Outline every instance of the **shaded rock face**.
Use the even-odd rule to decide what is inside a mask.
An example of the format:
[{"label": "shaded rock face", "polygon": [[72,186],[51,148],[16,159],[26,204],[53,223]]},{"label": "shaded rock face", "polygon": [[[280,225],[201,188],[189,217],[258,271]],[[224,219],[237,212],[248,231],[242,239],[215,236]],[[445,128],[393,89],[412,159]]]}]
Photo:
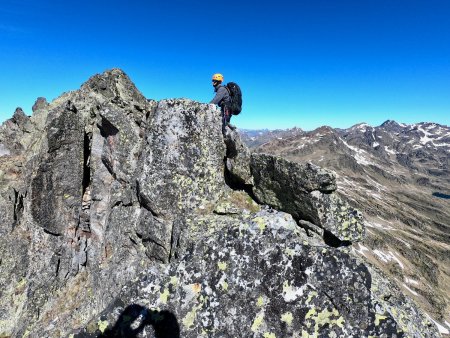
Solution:
[{"label": "shaded rock face", "polygon": [[48,149],[31,183],[31,214],[33,218],[46,232],[56,235],[61,235],[68,226],[73,229],[77,228],[81,207],[80,201],[82,197],[84,133],[82,122],[74,106],[69,104],[58,113],[58,117],[50,123],[47,137]]},{"label": "shaded rock face", "polygon": [[333,173],[310,163],[302,165],[266,154],[253,154],[251,158],[251,169],[255,180],[254,193],[260,202],[292,214],[295,218],[309,221],[328,231],[341,241],[357,241],[363,239],[364,231],[361,214],[346,203],[333,193],[336,189],[335,177]]},{"label": "shaded rock face", "polygon": [[[392,296],[391,283],[383,284],[384,295],[372,287],[381,277],[355,259],[347,249],[330,246],[325,234],[330,233],[341,242],[358,240],[362,233],[357,212],[347,210],[335,195],[335,178],[331,172],[309,164],[298,165],[266,155],[252,155],[233,130],[222,134],[220,111],[212,106],[184,99],[156,101],[147,100],[121,70],[115,69],[92,77],[76,91],[66,93],[50,103],[38,98],[30,118],[19,110],[0,129],[0,247],[2,254],[0,265],[0,336],[62,337],[70,334],[98,336],[122,331],[137,336],[151,331],[158,336],[261,336],[275,334],[361,335],[400,332],[414,336],[426,336],[427,326],[417,327],[424,320],[413,305],[401,296]],[[319,228],[310,237],[297,224]],[[130,324],[124,317],[136,315],[140,323]],[[255,201],[291,213],[285,215]]]},{"label": "shaded rock face", "polygon": [[226,164],[226,174],[231,185],[239,186],[243,187],[248,186],[253,186],[253,178],[250,166],[250,158],[251,154],[250,151],[242,141],[237,131],[228,129],[225,139],[227,149]]}]

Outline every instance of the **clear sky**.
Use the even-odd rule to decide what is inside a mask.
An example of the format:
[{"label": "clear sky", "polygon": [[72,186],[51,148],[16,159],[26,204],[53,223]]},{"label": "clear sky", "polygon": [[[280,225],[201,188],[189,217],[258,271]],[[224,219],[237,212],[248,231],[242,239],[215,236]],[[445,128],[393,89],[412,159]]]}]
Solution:
[{"label": "clear sky", "polygon": [[360,122],[378,125],[389,118],[406,123],[427,121],[450,125],[450,0],[310,0],[244,1],[226,0],[124,1],[0,0],[0,121],[10,118],[18,105],[31,115],[31,107],[37,97],[44,96],[50,101],[66,91],[78,89],[90,76],[114,67],[123,69],[147,98],[158,99],[184,97],[207,103],[214,96],[210,80],[213,73],[222,72],[226,81],[236,81],[243,90],[243,112],[231,122],[242,128],[286,128],[295,126],[308,130],[324,125],[347,127]]}]

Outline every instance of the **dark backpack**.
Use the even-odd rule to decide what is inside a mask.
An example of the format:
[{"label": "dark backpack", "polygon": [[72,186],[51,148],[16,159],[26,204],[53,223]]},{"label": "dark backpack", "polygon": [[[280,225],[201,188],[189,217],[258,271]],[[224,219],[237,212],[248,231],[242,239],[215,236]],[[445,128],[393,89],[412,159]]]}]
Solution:
[{"label": "dark backpack", "polygon": [[225,87],[228,91],[231,99],[230,108],[232,115],[237,115],[241,112],[242,108],[242,93],[240,88],[237,84],[233,82],[229,82]]}]

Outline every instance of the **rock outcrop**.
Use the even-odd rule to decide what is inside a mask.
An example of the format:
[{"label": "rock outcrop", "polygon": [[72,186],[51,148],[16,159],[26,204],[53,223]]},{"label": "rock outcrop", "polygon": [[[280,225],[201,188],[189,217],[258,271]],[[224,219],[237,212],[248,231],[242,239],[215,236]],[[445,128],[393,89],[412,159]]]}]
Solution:
[{"label": "rock outcrop", "polygon": [[266,154],[253,154],[251,158],[251,169],[255,182],[253,191],[259,202],[289,213],[297,219],[309,221],[317,225],[341,241],[357,241],[362,239],[364,232],[362,217],[358,211],[353,209],[333,193],[336,189],[335,177],[333,173],[310,163],[300,164]]},{"label": "rock outcrop", "polygon": [[364,230],[360,213],[350,208],[337,197],[334,173],[310,164],[299,165],[269,155],[251,154],[233,130],[222,136],[220,111],[210,105],[183,99],[156,101],[146,99],[122,71],[115,69],[90,78],[78,91],[66,93],[49,104],[41,97],[35,105],[31,119],[19,111],[0,128],[0,246],[2,254],[0,265],[0,335],[17,337],[106,336],[208,337],[246,336],[263,337],[299,336],[392,336],[429,337],[438,335],[413,304],[379,273],[359,260],[347,247],[362,237]]},{"label": "rock outcrop", "polygon": [[[84,337],[100,335],[99,323],[121,323],[114,327],[110,324],[103,334],[113,336],[119,333],[123,336],[129,335],[131,322],[135,319],[149,324],[147,328],[142,327],[142,332],[151,336],[156,329],[155,317],[174,323],[181,337],[265,337],[269,336],[284,337],[332,337],[394,336],[402,332],[413,335],[423,329],[423,321],[398,323],[390,313],[381,295],[393,297],[390,302],[392,308],[400,309],[402,316],[421,318],[413,307],[406,310],[400,305],[407,300],[386,288],[381,288],[380,292],[374,290],[380,286],[372,282],[372,275],[362,262],[352,257],[346,252],[326,248],[320,243],[309,238],[299,228],[290,215],[274,211],[263,210],[255,214],[219,219],[204,218],[205,224],[212,228],[214,222],[228,222],[227,226],[215,232],[189,249],[184,259],[177,264],[156,268],[141,274],[138,282],[129,285],[103,313],[74,337]],[[119,320],[119,315],[134,309],[139,309],[132,320],[126,322]],[[130,309],[127,304],[134,304]]]}]

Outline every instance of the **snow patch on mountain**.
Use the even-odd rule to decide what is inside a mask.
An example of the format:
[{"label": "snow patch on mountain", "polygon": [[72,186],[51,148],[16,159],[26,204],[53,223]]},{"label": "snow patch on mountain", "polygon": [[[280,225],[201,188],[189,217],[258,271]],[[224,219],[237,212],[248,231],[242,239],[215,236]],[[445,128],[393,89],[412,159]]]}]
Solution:
[{"label": "snow patch on mountain", "polygon": [[[428,314],[426,314],[426,315],[430,321],[431,321],[436,325],[438,329],[441,334],[446,334],[446,335],[450,334],[450,331],[443,326],[443,325],[436,321]],[[446,325],[448,325],[447,321],[446,323],[445,321]]]},{"label": "snow patch on mountain", "polygon": [[384,148],[386,152],[390,154],[395,155],[397,154],[397,152],[391,149],[387,146],[384,147]]},{"label": "snow patch on mountain", "polygon": [[414,295],[417,296],[418,296],[417,292],[416,292],[410,288],[405,284],[404,283],[402,284],[404,288]]},{"label": "snow patch on mountain", "polygon": [[358,164],[365,165],[375,165],[374,163],[367,159],[368,158],[364,155],[368,153],[365,150],[349,145],[346,141],[341,138],[340,138],[344,145],[354,152],[355,152],[354,157]]},{"label": "snow patch on mountain", "polygon": [[415,280],[411,279],[407,277],[405,277],[405,281],[407,284],[418,285],[419,285],[419,282]]},{"label": "snow patch on mountain", "polygon": [[352,249],[354,251],[362,255],[365,255],[366,250],[367,252],[371,251],[366,247],[360,243],[358,243],[359,249],[356,249],[355,245]]},{"label": "snow patch on mountain", "polygon": [[395,255],[392,251],[390,251],[387,253],[384,252],[378,249],[377,249],[373,251],[375,255],[377,255],[379,259],[386,263],[393,261],[397,262],[402,269],[404,269],[404,266],[400,260]]}]

